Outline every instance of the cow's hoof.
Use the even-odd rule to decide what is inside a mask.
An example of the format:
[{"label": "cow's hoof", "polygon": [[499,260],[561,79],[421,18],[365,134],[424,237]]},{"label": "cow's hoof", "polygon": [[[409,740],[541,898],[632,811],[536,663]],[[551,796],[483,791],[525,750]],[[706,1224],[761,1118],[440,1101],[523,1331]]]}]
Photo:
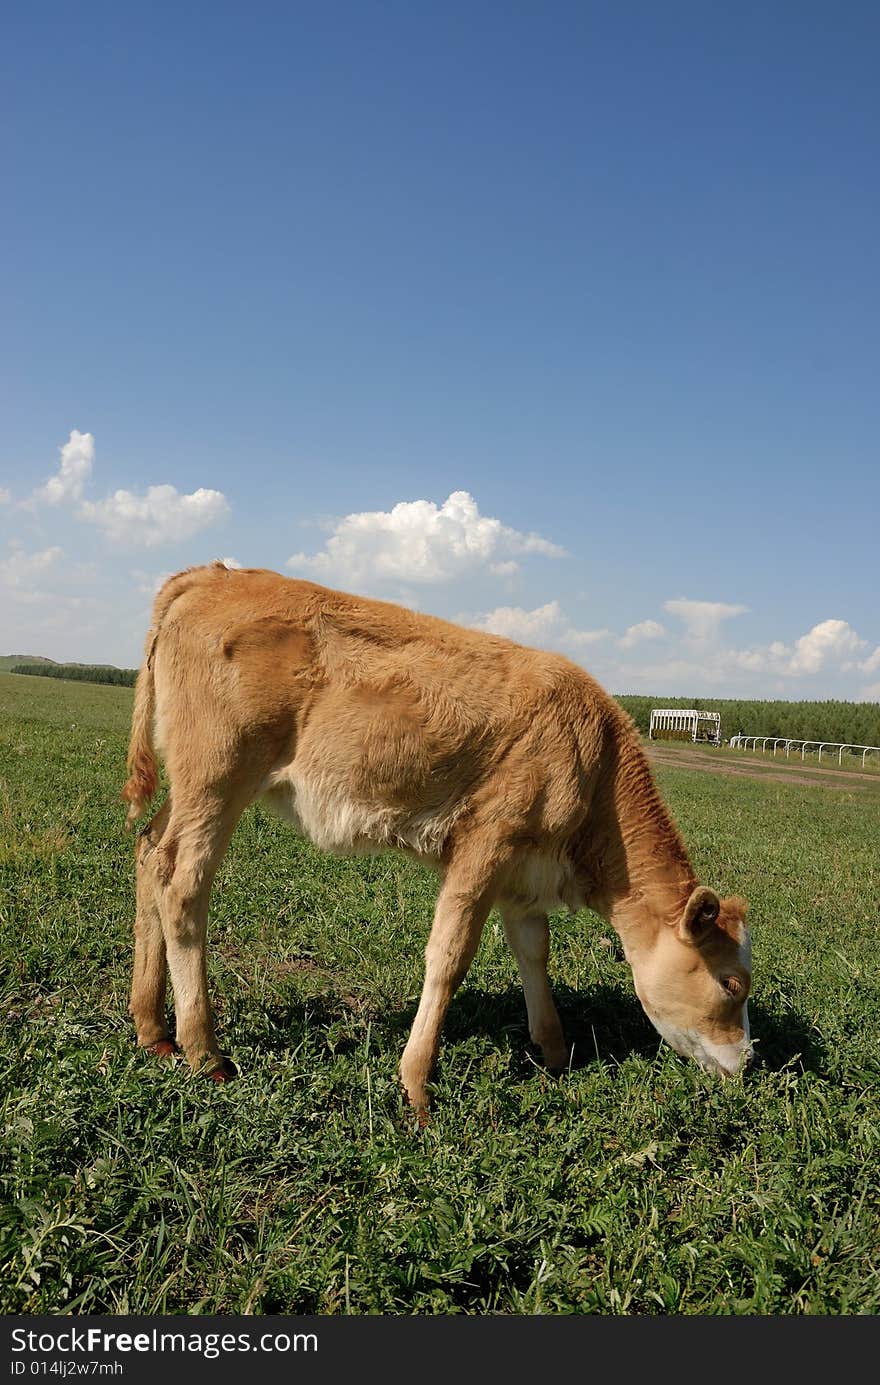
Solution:
[{"label": "cow's hoof", "polygon": [[549,1074],[554,1077],[560,1077],[566,1075],[569,1069],[569,1058],[566,1054],[564,1057],[557,1057],[552,1060],[545,1060],[545,1067]]},{"label": "cow's hoof", "polygon": [[238,1073],[237,1069],[233,1063],[228,1058],[223,1058],[218,1064],[210,1069],[206,1074],[213,1083],[220,1084],[225,1083],[237,1077]]},{"label": "cow's hoof", "polygon": [[165,1038],[157,1041],[147,1047],[147,1051],[163,1061],[167,1061],[173,1058],[180,1052],[175,1042],[169,1038]]}]

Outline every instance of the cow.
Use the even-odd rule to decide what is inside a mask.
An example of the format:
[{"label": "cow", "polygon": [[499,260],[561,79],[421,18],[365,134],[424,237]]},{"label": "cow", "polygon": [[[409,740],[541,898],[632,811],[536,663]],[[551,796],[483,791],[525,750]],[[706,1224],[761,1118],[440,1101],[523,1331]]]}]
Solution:
[{"label": "cow", "polygon": [[[417,1112],[424,1113],[446,1011],[476,952],[489,911],[496,905],[521,975],[531,1037],[550,1070],[565,1069],[570,1056],[548,982],[549,910],[588,907],[606,918],[619,936],[639,1000],[658,1033],[679,1053],[724,1076],[737,1075],[752,1059],[747,1006],[752,971],[745,901],[698,884],[679,831],[659,795],[633,721],[583,668],[563,657],[407,609],[259,569],[234,569],[219,563],[184,570],[165,581],[157,596],[135,692],[126,786],[129,826],[142,817],[159,786],[157,750],[164,760],[170,793],[136,843],[137,903],[131,1009],[139,1045],[165,1057],[181,1049],[191,1066],[222,1082],[236,1071],[219,1049],[206,984],[206,936],[211,883],[242,812],[256,800],[266,801],[318,847],[339,854],[398,848],[435,867],[441,880],[425,956],[424,986],[398,1072],[404,1093]],[[176,1042],[165,1027],[166,966],[176,1001]]]}]

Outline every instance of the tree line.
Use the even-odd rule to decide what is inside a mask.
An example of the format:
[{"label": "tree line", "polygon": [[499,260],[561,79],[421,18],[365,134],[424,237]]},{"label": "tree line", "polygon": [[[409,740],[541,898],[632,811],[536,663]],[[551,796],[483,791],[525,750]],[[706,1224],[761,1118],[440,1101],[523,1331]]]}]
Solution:
[{"label": "tree line", "polygon": [[30,664],[24,663],[15,666],[11,671],[17,674],[55,678],[59,679],[133,687],[137,677],[138,670],[99,665],[48,663]]},{"label": "tree line", "polygon": [[840,700],[804,701],[650,697],[622,695],[616,699],[632,717],[641,732],[647,735],[651,710],[658,707],[680,707],[721,713],[721,739],[726,741],[736,734],[784,737],[800,740],[806,739],[840,743],[880,746],[880,702],[852,702]]}]

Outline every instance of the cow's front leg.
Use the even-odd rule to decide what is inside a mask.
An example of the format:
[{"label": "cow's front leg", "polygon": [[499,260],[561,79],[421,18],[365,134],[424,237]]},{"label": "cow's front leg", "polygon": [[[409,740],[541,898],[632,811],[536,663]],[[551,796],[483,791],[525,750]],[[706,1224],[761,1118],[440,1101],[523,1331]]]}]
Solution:
[{"label": "cow's front leg", "polygon": [[400,1079],[408,1100],[422,1118],[428,1109],[427,1083],[437,1057],[442,1027],[450,1001],[468,969],[475,954],[491,904],[491,898],[486,888],[472,887],[454,870],[449,870],[441,889],[427,946],[425,978],[419,1005],[400,1065]]},{"label": "cow's front leg", "polygon": [[567,1066],[569,1057],[561,1024],[548,982],[547,967],[549,952],[549,924],[546,914],[518,917],[503,913],[503,922],[506,938],[517,960],[527,1008],[530,1038],[540,1047],[547,1067],[559,1071]]}]

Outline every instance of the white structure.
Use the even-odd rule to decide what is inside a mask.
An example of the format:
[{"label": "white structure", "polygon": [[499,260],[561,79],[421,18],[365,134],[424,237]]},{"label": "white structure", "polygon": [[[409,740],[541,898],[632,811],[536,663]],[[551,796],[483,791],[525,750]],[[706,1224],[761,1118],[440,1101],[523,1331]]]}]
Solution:
[{"label": "white structure", "polygon": [[861,755],[861,765],[865,766],[867,753],[872,752],[880,755],[880,747],[857,745],[849,743],[834,743],[769,736],[735,734],[729,742],[731,748],[751,749],[757,752],[757,742],[761,742],[762,753],[766,753],[769,743],[775,756],[779,747],[784,747],[787,759],[792,749],[800,750],[802,762],[807,752],[814,753],[818,752],[818,759],[821,764],[823,751],[828,752],[838,751],[838,764],[842,765],[842,757],[845,750]]},{"label": "white structure", "polygon": [[717,746],[721,744],[720,713],[678,708],[666,709],[652,709],[649,730],[649,739],[688,740],[694,742],[703,741]]}]

